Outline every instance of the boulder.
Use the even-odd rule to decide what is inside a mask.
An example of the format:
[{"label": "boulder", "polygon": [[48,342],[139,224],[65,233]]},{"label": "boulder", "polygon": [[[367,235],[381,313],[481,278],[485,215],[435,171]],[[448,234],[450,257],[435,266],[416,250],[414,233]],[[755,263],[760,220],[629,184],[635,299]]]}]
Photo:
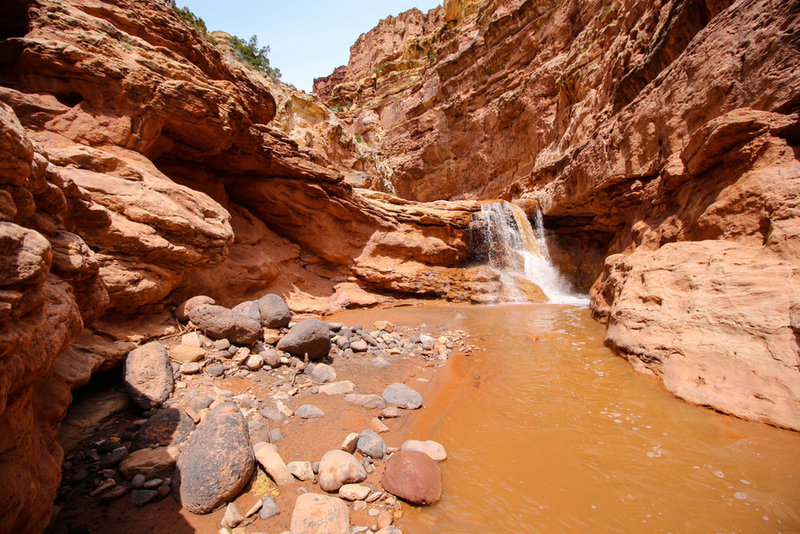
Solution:
[{"label": "boulder", "polygon": [[251,318],[256,321],[261,322],[261,316],[258,303],[253,301],[247,301],[239,304],[232,308],[232,311]]},{"label": "boulder", "polygon": [[156,411],[136,433],[131,444],[131,450],[149,448],[155,445],[166,446],[183,444],[195,429],[196,425],[192,419],[185,411],[179,408],[164,408]]},{"label": "boulder", "polygon": [[160,406],[169,396],[172,392],[174,385],[172,370],[167,352],[163,345],[158,342],[151,342],[135,349],[129,353],[124,366],[124,381],[126,389],[135,403],[143,409],[148,410]]},{"label": "boulder", "polygon": [[320,364],[315,365],[311,373],[311,377],[314,382],[319,383],[323,383],[334,382],[337,377],[336,371],[334,370],[332,366],[322,363],[318,363]]},{"label": "boulder", "polygon": [[189,439],[178,458],[179,495],[182,506],[191,512],[201,514],[210,512],[223,503],[235,498],[251,477],[255,461],[253,451],[250,444],[247,423],[238,407],[230,402],[223,402],[213,407]]},{"label": "boulder", "polygon": [[278,349],[295,355],[301,358],[307,353],[310,360],[319,360],[327,356],[331,348],[330,333],[327,323],[316,319],[307,319],[292,327],[287,335],[280,340],[277,345]]},{"label": "boulder", "polygon": [[406,450],[422,452],[426,454],[436,461],[443,461],[447,457],[445,449],[440,443],[432,440],[423,441],[417,440],[407,440],[401,445],[401,450]]},{"label": "boulder", "polygon": [[329,496],[311,493],[304,493],[297,498],[291,520],[291,534],[351,534],[349,510],[345,502],[338,498]]},{"label": "boulder", "polygon": [[224,338],[237,345],[249,346],[256,342],[261,336],[262,332],[260,323],[249,317],[220,306],[205,304],[201,304],[189,310],[189,319],[202,330],[205,334],[214,339],[220,339]]},{"label": "boulder", "polygon": [[189,320],[189,311],[193,308],[201,304],[208,304],[213,305],[215,304],[215,300],[209,296],[199,295],[190,298],[182,303],[176,308],[175,313],[176,318],[180,321],[185,322]]},{"label": "boulder", "polygon": [[338,491],[343,484],[360,482],[366,480],[367,474],[362,464],[351,454],[341,450],[331,450],[324,454],[320,462],[319,471],[319,480],[320,488],[329,492],[333,492]]},{"label": "boulder", "polygon": [[441,473],[437,463],[426,454],[416,451],[405,451],[401,450],[392,455],[388,461],[381,479],[381,484],[386,491],[412,504],[421,505],[433,504],[439,500],[442,494]]},{"label": "boulder", "polygon": [[382,394],[383,400],[388,404],[400,406],[410,409],[418,409],[422,404],[422,398],[420,394],[405,384],[399,383],[394,383],[386,388]]},{"label": "boulder", "polygon": [[282,328],[289,325],[291,318],[291,312],[286,302],[279,296],[275,294],[267,294],[260,298],[257,302],[259,308],[262,326],[269,328]]}]

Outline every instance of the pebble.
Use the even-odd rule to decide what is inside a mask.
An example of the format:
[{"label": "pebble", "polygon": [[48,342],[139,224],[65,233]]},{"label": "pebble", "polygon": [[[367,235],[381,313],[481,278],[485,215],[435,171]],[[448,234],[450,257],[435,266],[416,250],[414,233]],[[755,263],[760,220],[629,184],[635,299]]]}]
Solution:
[{"label": "pebble", "polygon": [[99,497],[102,501],[110,501],[118,499],[128,493],[129,489],[128,487],[120,485],[115,485],[113,488],[100,494]]},{"label": "pebble", "polygon": [[162,498],[166,497],[170,492],[171,491],[171,487],[166,484],[162,484],[164,485],[159,486],[157,490],[159,497]]},{"label": "pebble", "polygon": [[379,513],[379,510],[375,508],[371,508],[368,512],[368,515],[371,517],[377,517]]},{"label": "pebble", "polygon": [[357,445],[359,437],[359,433],[349,433],[345,438],[340,448],[342,450],[352,454],[355,452]]},{"label": "pebble", "polygon": [[159,496],[158,492],[153,490],[138,489],[131,492],[131,502],[133,505],[138,507],[143,506],[157,499]]},{"label": "pebble", "polygon": [[275,481],[278,486],[283,486],[294,483],[294,478],[292,473],[274,447],[267,443],[261,442],[253,446],[253,450],[257,461],[263,468],[266,473]]},{"label": "pebble", "polygon": [[368,348],[368,343],[362,339],[352,342],[350,345],[350,349],[355,352],[366,352]]},{"label": "pebble", "polygon": [[382,409],[386,407],[386,403],[380,395],[351,393],[345,395],[345,402],[368,409]]},{"label": "pebble", "polygon": [[252,371],[257,371],[263,366],[264,362],[263,357],[258,354],[251,354],[245,362],[247,368]]},{"label": "pebble", "polygon": [[236,504],[232,502],[227,505],[225,512],[221,521],[221,524],[223,527],[234,528],[243,522],[244,518],[240,512]]},{"label": "pebble", "polygon": [[196,374],[201,371],[202,367],[198,362],[187,362],[180,365],[180,373],[186,375]]},{"label": "pebble", "polygon": [[144,487],[146,481],[146,477],[142,474],[137,474],[132,479],[130,484],[132,489],[140,489]]},{"label": "pebble", "polygon": [[264,520],[268,519],[280,513],[280,512],[272,496],[268,496],[264,498],[263,504],[259,512],[259,519]]},{"label": "pebble", "polygon": [[333,367],[324,363],[320,363],[314,366],[311,372],[311,376],[314,382],[319,383],[324,383],[333,382],[337,379],[337,374]]},{"label": "pebble", "polygon": [[225,370],[224,365],[218,363],[210,365],[205,369],[207,374],[213,377],[219,377],[223,375]]},{"label": "pebble", "polygon": [[432,459],[436,461],[442,461],[446,459],[447,455],[444,447],[438,442],[431,440],[426,441],[414,440],[406,440],[401,447],[401,450],[407,451],[408,450],[421,452],[426,454]]},{"label": "pebble", "polygon": [[214,347],[219,350],[227,350],[231,345],[230,341],[227,339],[222,338],[224,339],[220,339],[213,342]]},{"label": "pebble", "polygon": [[307,419],[320,418],[325,416],[326,414],[323,410],[313,405],[308,404],[304,404],[299,407],[296,412],[297,416],[303,419]]},{"label": "pebble", "polygon": [[371,487],[359,484],[343,484],[339,490],[339,496],[345,500],[354,501],[363,500],[367,498],[371,491]]},{"label": "pebble", "polygon": [[[142,485],[146,489],[152,489],[156,488],[160,486],[164,483],[164,480],[159,478],[156,478],[148,480]],[[143,476],[141,475],[136,475],[139,476]],[[136,478],[135,476],[134,479]]]},{"label": "pebble", "polygon": [[270,420],[274,422],[282,422],[286,419],[286,415],[280,411],[272,407],[269,406],[262,408],[259,412],[263,417]]},{"label": "pebble", "polygon": [[370,420],[370,424],[373,430],[378,433],[385,433],[390,431],[389,427],[384,424],[378,417],[374,417]]},{"label": "pebble", "polygon": [[289,470],[298,480],[305,481],[313,478],[314,474],[311,462],[305,461],[293,461],[286,464]]},{"label": "pebble", "polygon": [[354,393],[355,389],[355,385],[349,380],[343,380],[345,381],[334,382],[326,384],[319,386],[318,391],[319,393],[323,393],[329,395],[334,395]]},{"label": "pebble", "polygon": [[374,431],[369,429],[361,432],[359,436],[356,448],[361,454],[372,458],[379,459],[384,458],[386,451],[386,445],[383,439]]},{"label": "pebble", "polygon": [[389,406],[382,410],[379,417],[386,418],[396,418],[402,416],[402,410],[394,406]]}]

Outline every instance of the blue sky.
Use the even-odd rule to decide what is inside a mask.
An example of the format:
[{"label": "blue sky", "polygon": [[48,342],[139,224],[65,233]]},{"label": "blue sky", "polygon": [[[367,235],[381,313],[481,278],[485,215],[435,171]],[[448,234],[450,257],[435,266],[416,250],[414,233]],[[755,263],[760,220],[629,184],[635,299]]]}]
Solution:
[{"label": "blue sky", "polygon": [[329,75],[335,67],[348,63],[349,48],[361,34],[370,30],[383,18],[416,7],[424,12],[441,4],[441,0],[338,0],[176,0],[179,7],[185,6],[205,21],[209,31],[222,30],[246,39],[254,34],[258,36],[259,46],[269,45],[271,51],[269,55],[271,66],[279,68],[282,73],[282,80],[308,92],[312,89],[313,78]]}]

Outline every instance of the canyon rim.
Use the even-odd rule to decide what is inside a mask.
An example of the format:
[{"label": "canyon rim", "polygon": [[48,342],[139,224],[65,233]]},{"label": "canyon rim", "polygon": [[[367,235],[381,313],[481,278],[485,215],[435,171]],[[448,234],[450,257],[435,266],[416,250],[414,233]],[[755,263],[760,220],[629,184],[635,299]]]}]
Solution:
[{"label": "canyon rim", "polygon": [[425,14],[415,9],[382,21],[353,45],[349,64],[314,82],[316,95],[305,94],[243,66],[224,43],[204,40],[160,0],[5,0],[0,11],[0,429],[0,532],[44,530],[49,520],[64,454],[55,438],[74,391],[98,371],[119,368],[136,343],[163,334],[162,323],[143,325],[140,317],[171,317],[176,304],[201,293],[226,306],[270,292],[284,296],[294,313],[324,314],[411,297],[487,303],[498,296],[498,276],[470,264],[470,227],[483,199],[505,199],[521,207],[531,219],[540,210],[553,261],[578,289],[590,293],[592,314],[607,325],[606,344],[640,371],[654,374],[678,397],[731,415],[798,431],[800,422],[800,3],[795,0],[668,0],[662,1],[450,0]]}]

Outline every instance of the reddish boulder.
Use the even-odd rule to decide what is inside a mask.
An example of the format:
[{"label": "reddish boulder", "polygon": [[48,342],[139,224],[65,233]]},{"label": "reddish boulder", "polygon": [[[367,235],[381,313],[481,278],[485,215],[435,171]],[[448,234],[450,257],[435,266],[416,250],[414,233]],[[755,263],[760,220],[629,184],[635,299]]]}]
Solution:
[{"label": "reddish boulder", "polygon": [[441,472],[435,461],[422,452],[401,450],[393,454],[388,461],[381,479],[381,484],[386,491],[412,504],[423,505],[433,504],[441,498],[442,493]]}]

